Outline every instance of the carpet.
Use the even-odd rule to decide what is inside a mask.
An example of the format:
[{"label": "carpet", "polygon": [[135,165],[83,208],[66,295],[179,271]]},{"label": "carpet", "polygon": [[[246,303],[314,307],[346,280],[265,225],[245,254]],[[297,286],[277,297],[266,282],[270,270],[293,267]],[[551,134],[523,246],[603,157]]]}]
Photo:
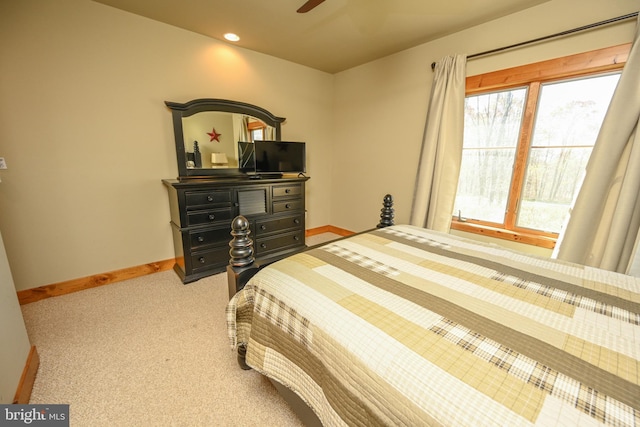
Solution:
[{"label": "carpet", "polygon": [[36,302],[22,306],[24,318],[32,345],[37,347],[41,362],[32,393],[30,404],[69,404],[71,426],[302,426],[301,422],[265,378],[253,371],[243,371],[237,366],[235,353],[231,351],[226,334],[224,307],[228,300],[226,274],[218,274],[184,286],[172,270]]}]

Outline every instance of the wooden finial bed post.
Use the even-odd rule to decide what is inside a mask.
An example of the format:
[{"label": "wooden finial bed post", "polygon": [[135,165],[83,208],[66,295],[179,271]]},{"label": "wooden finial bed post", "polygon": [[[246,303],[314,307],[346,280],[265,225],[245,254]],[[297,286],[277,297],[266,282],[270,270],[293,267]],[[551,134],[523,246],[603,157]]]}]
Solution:
[{"label": "wooden finial bed post", "polygon": [[240,215],[233,219],[231,226],[232,229],[231,234],[234,238],[229,242],[230,250],[230,261],[227,267],[227,272],[229,295],[230,299],[245,285],[249,278],[257,272],[258,268],[255,264],[253,241],[249,237],[250,231],[249,226],[249,222],[245,217]]},{"label": "wooden finial bed post", "polygon": [[393,202],[393,198],[390,194],[386,194],[383,199],[383,207],[381,210],[380,218],[381,218],[377,228],[382,228],[394,225],[394,215]]},{"label": "wooden finial bed post", "polygon": [[[230,261],[227,267],[227,272],[229,296],[230,300],[235,295],[258,270],[258,266],[255,265],[253,242],[249,237],[250,232],[249,222],[245,217],[240,215],[233,219],[231,226],[233,239],[229,242],[230,250]],[[237,350],[237,361],[241,369],[246,370],[252,369],[246,364],[246,344],[239,344]]]},{"label": "wooden finial bed post", "polygon": [[230,261],[230,265],[237,267],[243,267],[253,263],[255,259],[253,256],[253,242],[249,237],[250,231],[249,226],[249,222],[245,217],[240,215],[234,219],[231,225],[232,230],[230,234],[234,237],[229,244],[231,248],[230,253],[231,257]]}]

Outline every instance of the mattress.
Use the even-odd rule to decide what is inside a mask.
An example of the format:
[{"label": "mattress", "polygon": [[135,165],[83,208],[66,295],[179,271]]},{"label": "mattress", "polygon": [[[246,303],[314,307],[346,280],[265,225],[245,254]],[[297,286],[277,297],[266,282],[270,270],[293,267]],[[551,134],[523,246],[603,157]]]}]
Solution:
[{"label": "mattress", "polygon": [[316,414],[325,426],[360,425],[541,426],[640,425],[640,281],[633,277],[579,265],[526,255],[495,246],[407,225],[396,225],[357,235],[291,256],[261,269],[227,305],[227,324],[231,347],[247,344],[247,365],[293,390]]}]

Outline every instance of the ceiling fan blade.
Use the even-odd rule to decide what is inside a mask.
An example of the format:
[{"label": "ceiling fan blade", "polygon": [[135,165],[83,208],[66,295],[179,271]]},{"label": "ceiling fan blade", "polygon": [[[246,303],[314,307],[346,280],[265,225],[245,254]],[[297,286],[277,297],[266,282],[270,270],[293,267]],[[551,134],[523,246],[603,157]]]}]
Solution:
[{"label": "ceiling fan blade", "polygon": [[313,9],[325,1],[326,0],[308,0],[307,2],[300,7],[297,11],[299,13],[305,13]]}]

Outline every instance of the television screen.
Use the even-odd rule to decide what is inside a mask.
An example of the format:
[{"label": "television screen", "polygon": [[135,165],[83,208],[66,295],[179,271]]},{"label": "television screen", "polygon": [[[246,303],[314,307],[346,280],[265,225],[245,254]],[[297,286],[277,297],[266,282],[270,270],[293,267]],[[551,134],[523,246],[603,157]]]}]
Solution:
[{"label": "television screen", "polygon": [[256,141],[253,143],[248,143],[242,142],[238,144],[240,155],[240,167],[244,172],[267,173],[291,173],[306,172],[306,144],[302,142],[276,141]]}]

